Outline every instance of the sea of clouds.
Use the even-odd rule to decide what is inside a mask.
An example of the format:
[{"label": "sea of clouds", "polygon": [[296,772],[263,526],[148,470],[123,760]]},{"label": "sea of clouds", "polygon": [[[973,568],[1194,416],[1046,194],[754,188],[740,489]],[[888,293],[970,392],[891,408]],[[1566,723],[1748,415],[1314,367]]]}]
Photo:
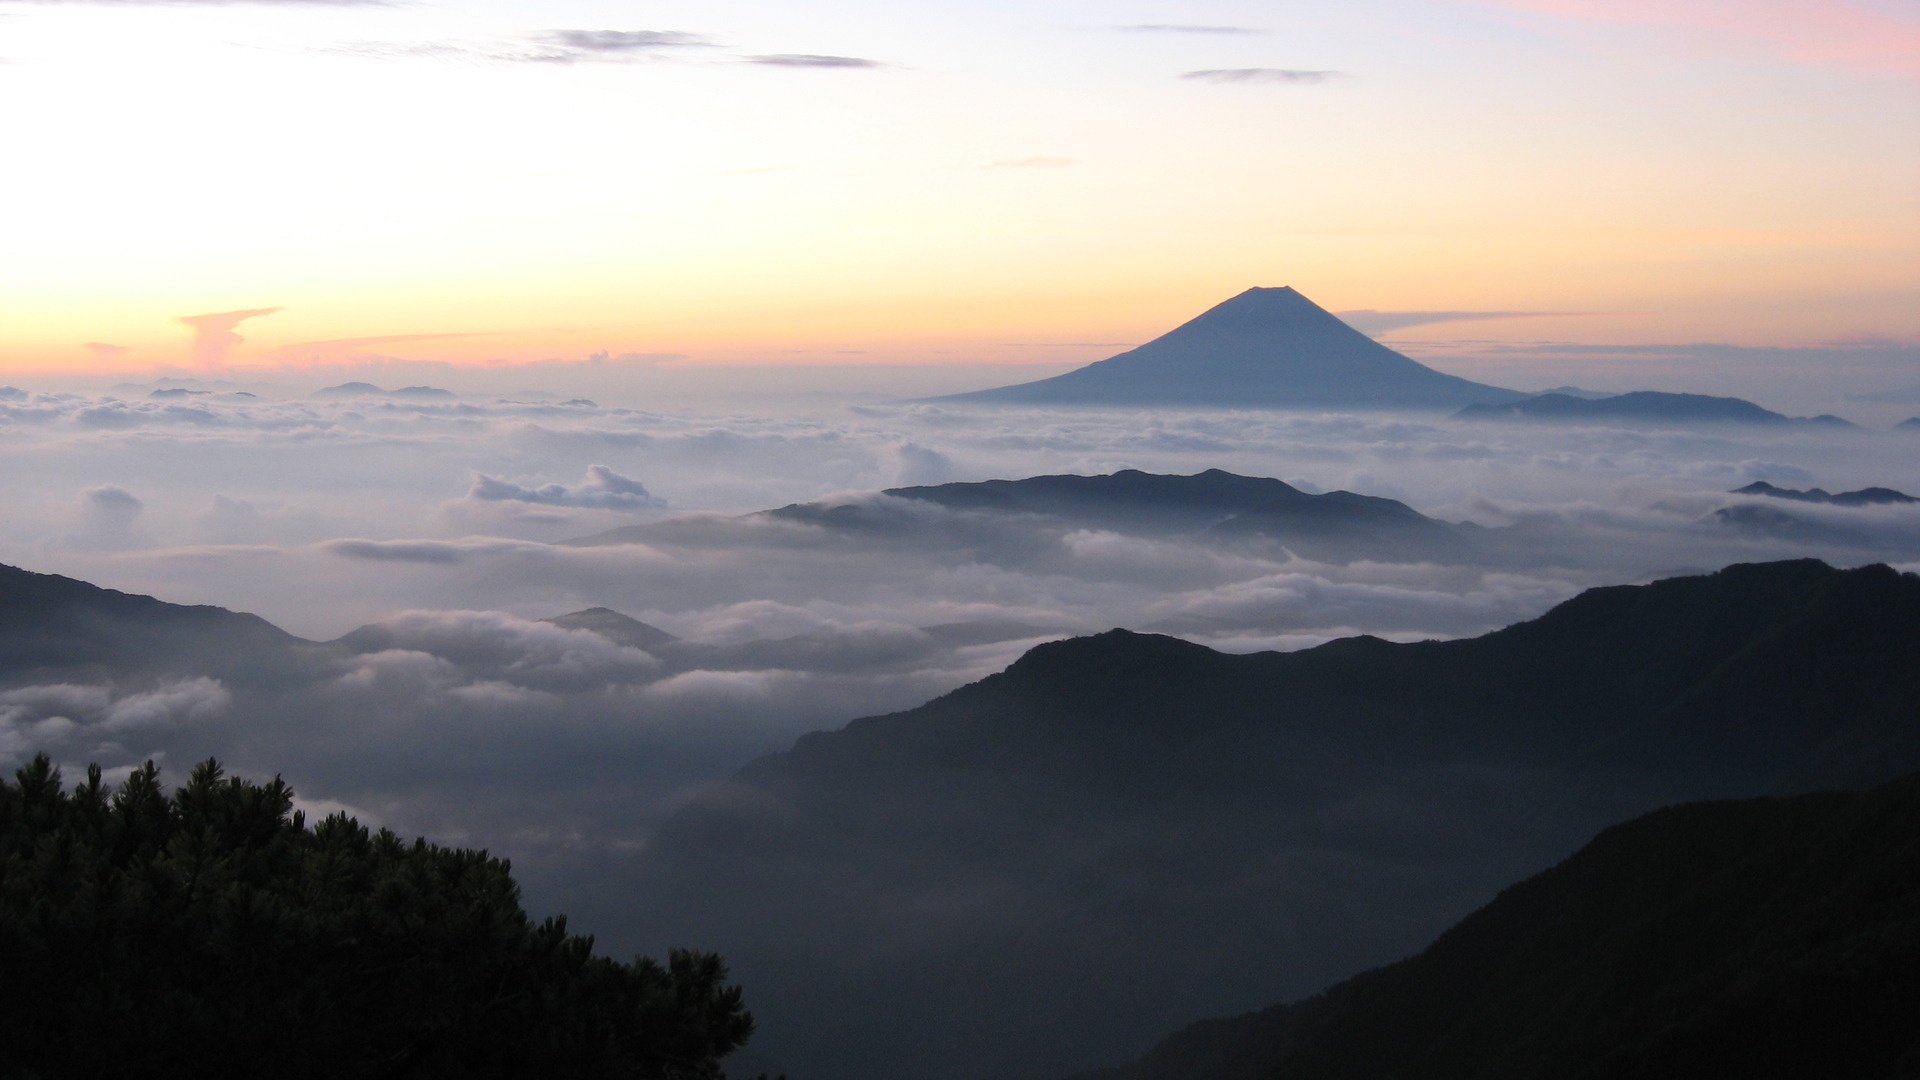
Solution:
[{"label": "sea of clouds", "polygon": [[[117,771],[155,755],[177,773],[209,753],[246,772],[285,774],[309,803],[512,855],[537,901],[563,907],[592,883],[595,860],[641,858],[649,831],[692,791],[807,731],[913,705],[1000,669],[1038,641],[1117,626],[1166,632],[1234,651],[1300,647],[1359,632],[1403,640],[1476,634],[1537,615],[1582,589],[1765,559],[1815,555],[1839,564],[1920,565],[1920,508],[1777,505],[1801,522],[1788,532],[1736,527],[1715,512],[1754,501],[1727,492],[1755,480],[1839,490],[1879,484],[1920,493],[1920,435],[1812,427],[1678,430],[1459,423],[1446,418],[1248,411],[995,411],[876,399],[850,404],[799,396],[779,406],[692,409],[532,392],[316,397],[285,387],[169,383],[151,387],[0,389],[0,561],[173,601],[254,612],[310,642],[353,636],[270,672],[183,669],[149,677],[8,686],[0,696],[0,766],[44,750],[76,770],[90,760]],[[879,494],[885,487],[1125,469],[1188,474],[1212,468],[1397,499],[1432,517],[1510,531],[1503,554],[1470,562],[1323,562],[1294,557],[1283,548],[963,512]],[[589,607],[610,607],[678,638],[651,651],[539,620]],[[840,529],[757,511],[810,501],[862,507],[867,529]]]}]

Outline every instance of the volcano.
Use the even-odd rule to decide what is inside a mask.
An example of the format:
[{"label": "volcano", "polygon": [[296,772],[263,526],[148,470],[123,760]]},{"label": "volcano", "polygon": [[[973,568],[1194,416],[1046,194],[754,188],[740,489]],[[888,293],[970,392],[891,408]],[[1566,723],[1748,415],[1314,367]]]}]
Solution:
[{"label": "volcano", "polygon": [[1470,404],[1511,402],[1526,395],[1441,373],[1385,347],[1345,323],[1291,287],[1249,289],[1162,336],[1129,351],[1053,378],[935,399],[941,402],[1002,405],[1174,406],[1263,408],[1318,407],[1406,409],[1456,409]]}]

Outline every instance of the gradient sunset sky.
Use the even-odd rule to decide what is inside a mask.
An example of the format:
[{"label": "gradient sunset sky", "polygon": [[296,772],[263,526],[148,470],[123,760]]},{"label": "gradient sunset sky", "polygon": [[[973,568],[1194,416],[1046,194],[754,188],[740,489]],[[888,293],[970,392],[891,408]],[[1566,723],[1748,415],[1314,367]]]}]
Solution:
[{"label": "gradient sunset sky", "polygon": [[467,0],[413,3],[0,0],[0,368],[18,371],[178,368],[385,356],[473,362],[668,352],[702,360],[1036,360],[1034,346],[1107,355],[1253,285],[1293,285],[1333,310],[1525,314],[1421,324],[1424,338],[1769,344],[1920,339],[1920,4],[1912,0],[1350,0],[1346,2],[639,2]]}]

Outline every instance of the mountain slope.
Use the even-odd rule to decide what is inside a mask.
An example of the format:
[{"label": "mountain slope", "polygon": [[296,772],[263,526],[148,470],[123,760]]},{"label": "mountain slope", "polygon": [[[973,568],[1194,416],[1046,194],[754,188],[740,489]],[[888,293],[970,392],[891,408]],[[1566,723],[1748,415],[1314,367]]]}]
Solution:
[{"label": "mountain slope", "polygon": [[146,596],[109,590],[78,580],[0,565],[0,675],[9,678],[74,677],[97,673],[153,673],[186,663],[198,672],[243,678],[267,676],[285,669],[308,644],[258,617],[211,606],[181,606]]},{"label": "mountain slope", "polygon": [[1311,992],[1363,968],[1406,955],[1507,883],[1552,863],[1604,825],[1676,800],[1873,783],[1920,763],[1920,580],[1879,567],[1848,571],[1798,562],[1731,568],[1715,575],[1588,592],[1540,618],[1473,640],[1397,645],[1363,636],[1292,654],[1226,655],[1173,639],[1118,632],[1037,647],[1006,671],[913,710],[810,736],[693,802],[661,830],[636,870],[634,901],[652,914],[661,941],[727,946],[756,999],[769,1063],[792,1074],[845,1080],[1055,1076],[1144,1048],[1142,1033]]},{"label": "mountain slope", "polygon": [[1920,866],[1920,776],[1910,776],[1869,793],[1685,805],[1610,828],[1566,862],[1505,891],[1413,958],[1355,978],[1311,999],[1240,1017],[1197,1024],[1171,1037],[1133,1065],[1089,1075],[1082,1080],[1354,1080],[1395,1077],[1507,1080],[1693,1076],[1894,1078],[1920,1070]]},{"label": "mountain slope", "polygon": [[1467,403],[1512,400],[1522,395],[1438,372],[1373,341],[1289,287],[1250,289],[1162,336],[1122,354],[1049,379],[935,399],[955,403],[1045,405],[1406,408],[1456,408]]}]

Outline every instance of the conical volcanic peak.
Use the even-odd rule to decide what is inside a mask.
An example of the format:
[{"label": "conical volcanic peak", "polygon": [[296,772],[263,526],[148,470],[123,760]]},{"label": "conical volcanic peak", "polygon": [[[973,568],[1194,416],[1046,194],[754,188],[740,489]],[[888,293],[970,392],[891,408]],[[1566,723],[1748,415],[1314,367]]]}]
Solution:
[{"label": "conical volcanic peak", "polygon": [[1291,286],[1251,288],[1215,306],[1185,325],[1190,326],[1203,323],[1219,325],[1233,324],[1249,328],[1274,328],[1295,322],[1323,320],[1354,332],[1336,317]]},{"label": "conical volcanic peak", "polygon": [[1466,404],[1515,400],[1523,395],[1447,375],[1424,366],[1368,338],[1290,286],[1250,288],[1139,348],[1051,379],[939,399],[964,403],[999,404],[1275,408],[1304,407],[1449,409]]}]

